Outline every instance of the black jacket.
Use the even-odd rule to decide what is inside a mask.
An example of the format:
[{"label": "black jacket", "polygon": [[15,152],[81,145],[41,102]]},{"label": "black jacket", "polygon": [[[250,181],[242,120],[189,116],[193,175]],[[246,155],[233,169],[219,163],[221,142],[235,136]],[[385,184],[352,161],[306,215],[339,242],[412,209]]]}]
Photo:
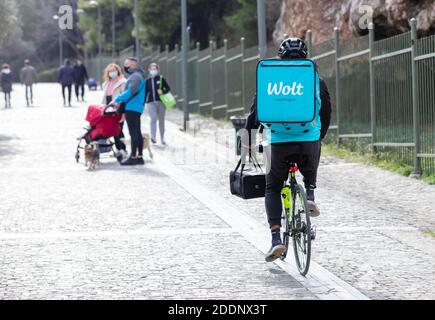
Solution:
[{"label": "black jacket", "polygon": [[82,64],[83,65],[75,65],[73,69],[74,71],[74,83],[78,85],[80,85],[85,84],[85,83],[88,79],[88,75],[86,67]]},{"label": "black jacket", "polygon": [[[320,78],[320,93],[322,105],[320,112],[321,126],[321,139],[323,140],[326,135],[328,131],[330,126],[332,109],[330,95],[326,83]],[[257,113],[256,98],[255,96],[251,108],[250,115],[248,116],[245,128],[248,130],[257,129],[259,128],[260,124],[258,120]]]},{"label": "black jacket", "polygon": [[160,97],[158,93],[158,91],[162,86],[162,90],[165,94],[171,91],[171,90],[165,78],[159,75],[157,76],[152,78],[148,78],[146,81],[146,103],[156,102],[157,101],[161,101]]},{"label": "black jacket", "polygon": [[0,71],[0,86],[2,90],[6,93],[10,93],[12,90],[12,84],[13,80],[12,76],[12,72],[7,74]]},{"label": "black jacket", "polygon": [[58,78],[58,82],[64,85],[68,86],[73,84],[74,82],[74,71],[73,67],[70,66],[72,65],[65,65],[60,68]]}]

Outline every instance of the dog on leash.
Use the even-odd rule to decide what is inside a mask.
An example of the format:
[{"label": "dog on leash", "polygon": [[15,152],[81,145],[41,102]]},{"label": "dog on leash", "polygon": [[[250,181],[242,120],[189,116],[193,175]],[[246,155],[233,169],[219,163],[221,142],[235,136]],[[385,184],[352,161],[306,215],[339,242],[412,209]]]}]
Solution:
[{"label": "dog on leash", "polygon": [[94,141],[93,143],[86,145],[84,149],[85,159],[85,166],[88,167],[88,170],[95,170],[100,164],[100,153],[98,144]]},{"label": "dog on leash", "polygon": [[144,149],[147,149],[149,153],[150,158],[153,159],[154,157],[154,156],[151,149],[151,138],[149,134],[143,134]]}]

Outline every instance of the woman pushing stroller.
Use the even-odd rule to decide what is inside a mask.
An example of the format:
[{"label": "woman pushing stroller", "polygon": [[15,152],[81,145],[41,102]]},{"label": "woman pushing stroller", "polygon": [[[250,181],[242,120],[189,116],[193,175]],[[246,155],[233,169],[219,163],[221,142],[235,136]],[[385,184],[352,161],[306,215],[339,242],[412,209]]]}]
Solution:
[{"label": "woman pushing stroller", "polygon": [[[106,68],[104,72],[104,81],[103,86],[104,94],[102,104],[106,105],[110,105],[114,100],[124,92],[127,80],[126,80],[120,67],[114,63],[110,63]],[[120,135],[114,138],[115,142],[115,146],[118,152],[117,159],[121,162],[128,157],[127,150],[124,140],[123,127],[124,127],[125,117],[123,116],[120,123],[121,131]]]},{"label": "woman pushing stroller", "polygon": [[[129,76],[128,80],[125,79],[118,65],[111,64],[106,68],[105,76],[103,105],[93,105],[89,107],[86,119],[90,124],[88,131],[83,137],[79,138],[79,144],[77,148],[76,159],[78,162],[80,158],[79,149],[83,149],[80,144],[84,139],[88,145],[89,144],[98,140],[102,140],[104,145],[102,153],[108,152],[105,147],[113,149],[114,143],[106,142],[111,138],[116,139],[116,147],[118,150],[118,154],[114,153],[123,166],[128,166],[145,165],[143,154],[145,139],[141,131],[141,116],[144,112],[145,92],[146,83],[143,70],[139,67],[138,60],[134,58],[127,58],[124,64],[124,70]],[[126,120],[131,138],[131,156],[126,160],[122,161],[126,154],[126,147],[122,139],[122,127],[123,119]]]}]

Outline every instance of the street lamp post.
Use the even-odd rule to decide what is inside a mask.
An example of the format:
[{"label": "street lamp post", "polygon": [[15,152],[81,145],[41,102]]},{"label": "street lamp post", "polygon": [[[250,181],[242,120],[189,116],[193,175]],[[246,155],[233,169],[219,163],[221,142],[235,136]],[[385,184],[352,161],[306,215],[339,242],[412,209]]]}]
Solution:
[{"label": "street lamp post", "polygon": [[84,63],[87,68],[88,65],[88,56],[87,39],[87,35],[85,34],[83,35],[84,41]]},{"label": "street lamp post", "polygon": [[102,34],[101,36],[102,30],[102,22],[101,5],[96,1],[94,0],[90,2],[90,6],[94,8],[97,8],[98,20],[98,49],[97,70],[97,74],[98,72],[97,79],[97,83],[99,83],[101,78],[101,65],[102,45]]},{"label": "street lamp post", "polygon": [[257,0],[258,18],[258,29],[259,43],[259,47],[260,59],[265,59],[267,56],[267,45],[266,24],[265,4],[264,0]]},{"label": "street lamp post", "polygon": [[182,26],[181,31],[182,29],[182,90],[183,104],[184,116],[183,127],[184,131],[187,131],[187,125],[189,120],[188,99],[188,80],[187,73],[188,39],[188,33],[189,31],[187,27],[187,0],[181,0],[181,4]]},{"label": "street lamp post", "polygon": [[139,61],[141,60],[140,54],[141,56],[140,43],[140,37],[139,18],[139,9],[138,0],[134,0],[135,21],[135,29],[136,37],[135,41],[136,51],[136,56]]},{"label": "street lamp post", "polygon": [[115,58],[116,54],[116,34],[115,17],[115,0],[112,0],[112,37],[112,58]]},{"label": "street lamp post", "polygon": [[[86,32],[84,32],[83,35],[83,39],[84,43],[83,44],[84,58],[84,62],[85,66],[87,66],[88,60],[87,40]],[[85,14],[85,11],[83,9],[79,8],[76,12],[78,15]]]},{"label": "street lamp post", "polygon": [[[62,66],[63,62],[63,34],[62,30],[59,25],[57,25],[59,32],[59,66]],[[53,18],[56,22],[58,22],[60,18],[58,15],[54,15]]]}]

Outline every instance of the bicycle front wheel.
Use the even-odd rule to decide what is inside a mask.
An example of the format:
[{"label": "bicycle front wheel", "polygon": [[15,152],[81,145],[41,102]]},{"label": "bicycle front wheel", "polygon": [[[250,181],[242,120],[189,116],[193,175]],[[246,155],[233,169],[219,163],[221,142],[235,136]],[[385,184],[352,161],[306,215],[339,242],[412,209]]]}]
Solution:
[{"label": "bicycle front wheel", "polygon": [[300,185],[298,185],[293,196],[293,204],[292,208],[293,212],[292,227],[292,235],[295,258],[298,269],[301,275],[305,276],[309,271],[311,255],[311,223],[308,208],[306,194],[304,188]]},{"label": "bicycle front wheel", "polygon": [[291,191],[289,186],[285,186],[282,190],[281,194],[283,207],[281,221],[282,225],[281,232],[281,236],[283,243],[285,247],[285,251],[281,257],[281,260],[285,260],[287,256],[291,237],[291,200],[292,202],[291,195]]}]

